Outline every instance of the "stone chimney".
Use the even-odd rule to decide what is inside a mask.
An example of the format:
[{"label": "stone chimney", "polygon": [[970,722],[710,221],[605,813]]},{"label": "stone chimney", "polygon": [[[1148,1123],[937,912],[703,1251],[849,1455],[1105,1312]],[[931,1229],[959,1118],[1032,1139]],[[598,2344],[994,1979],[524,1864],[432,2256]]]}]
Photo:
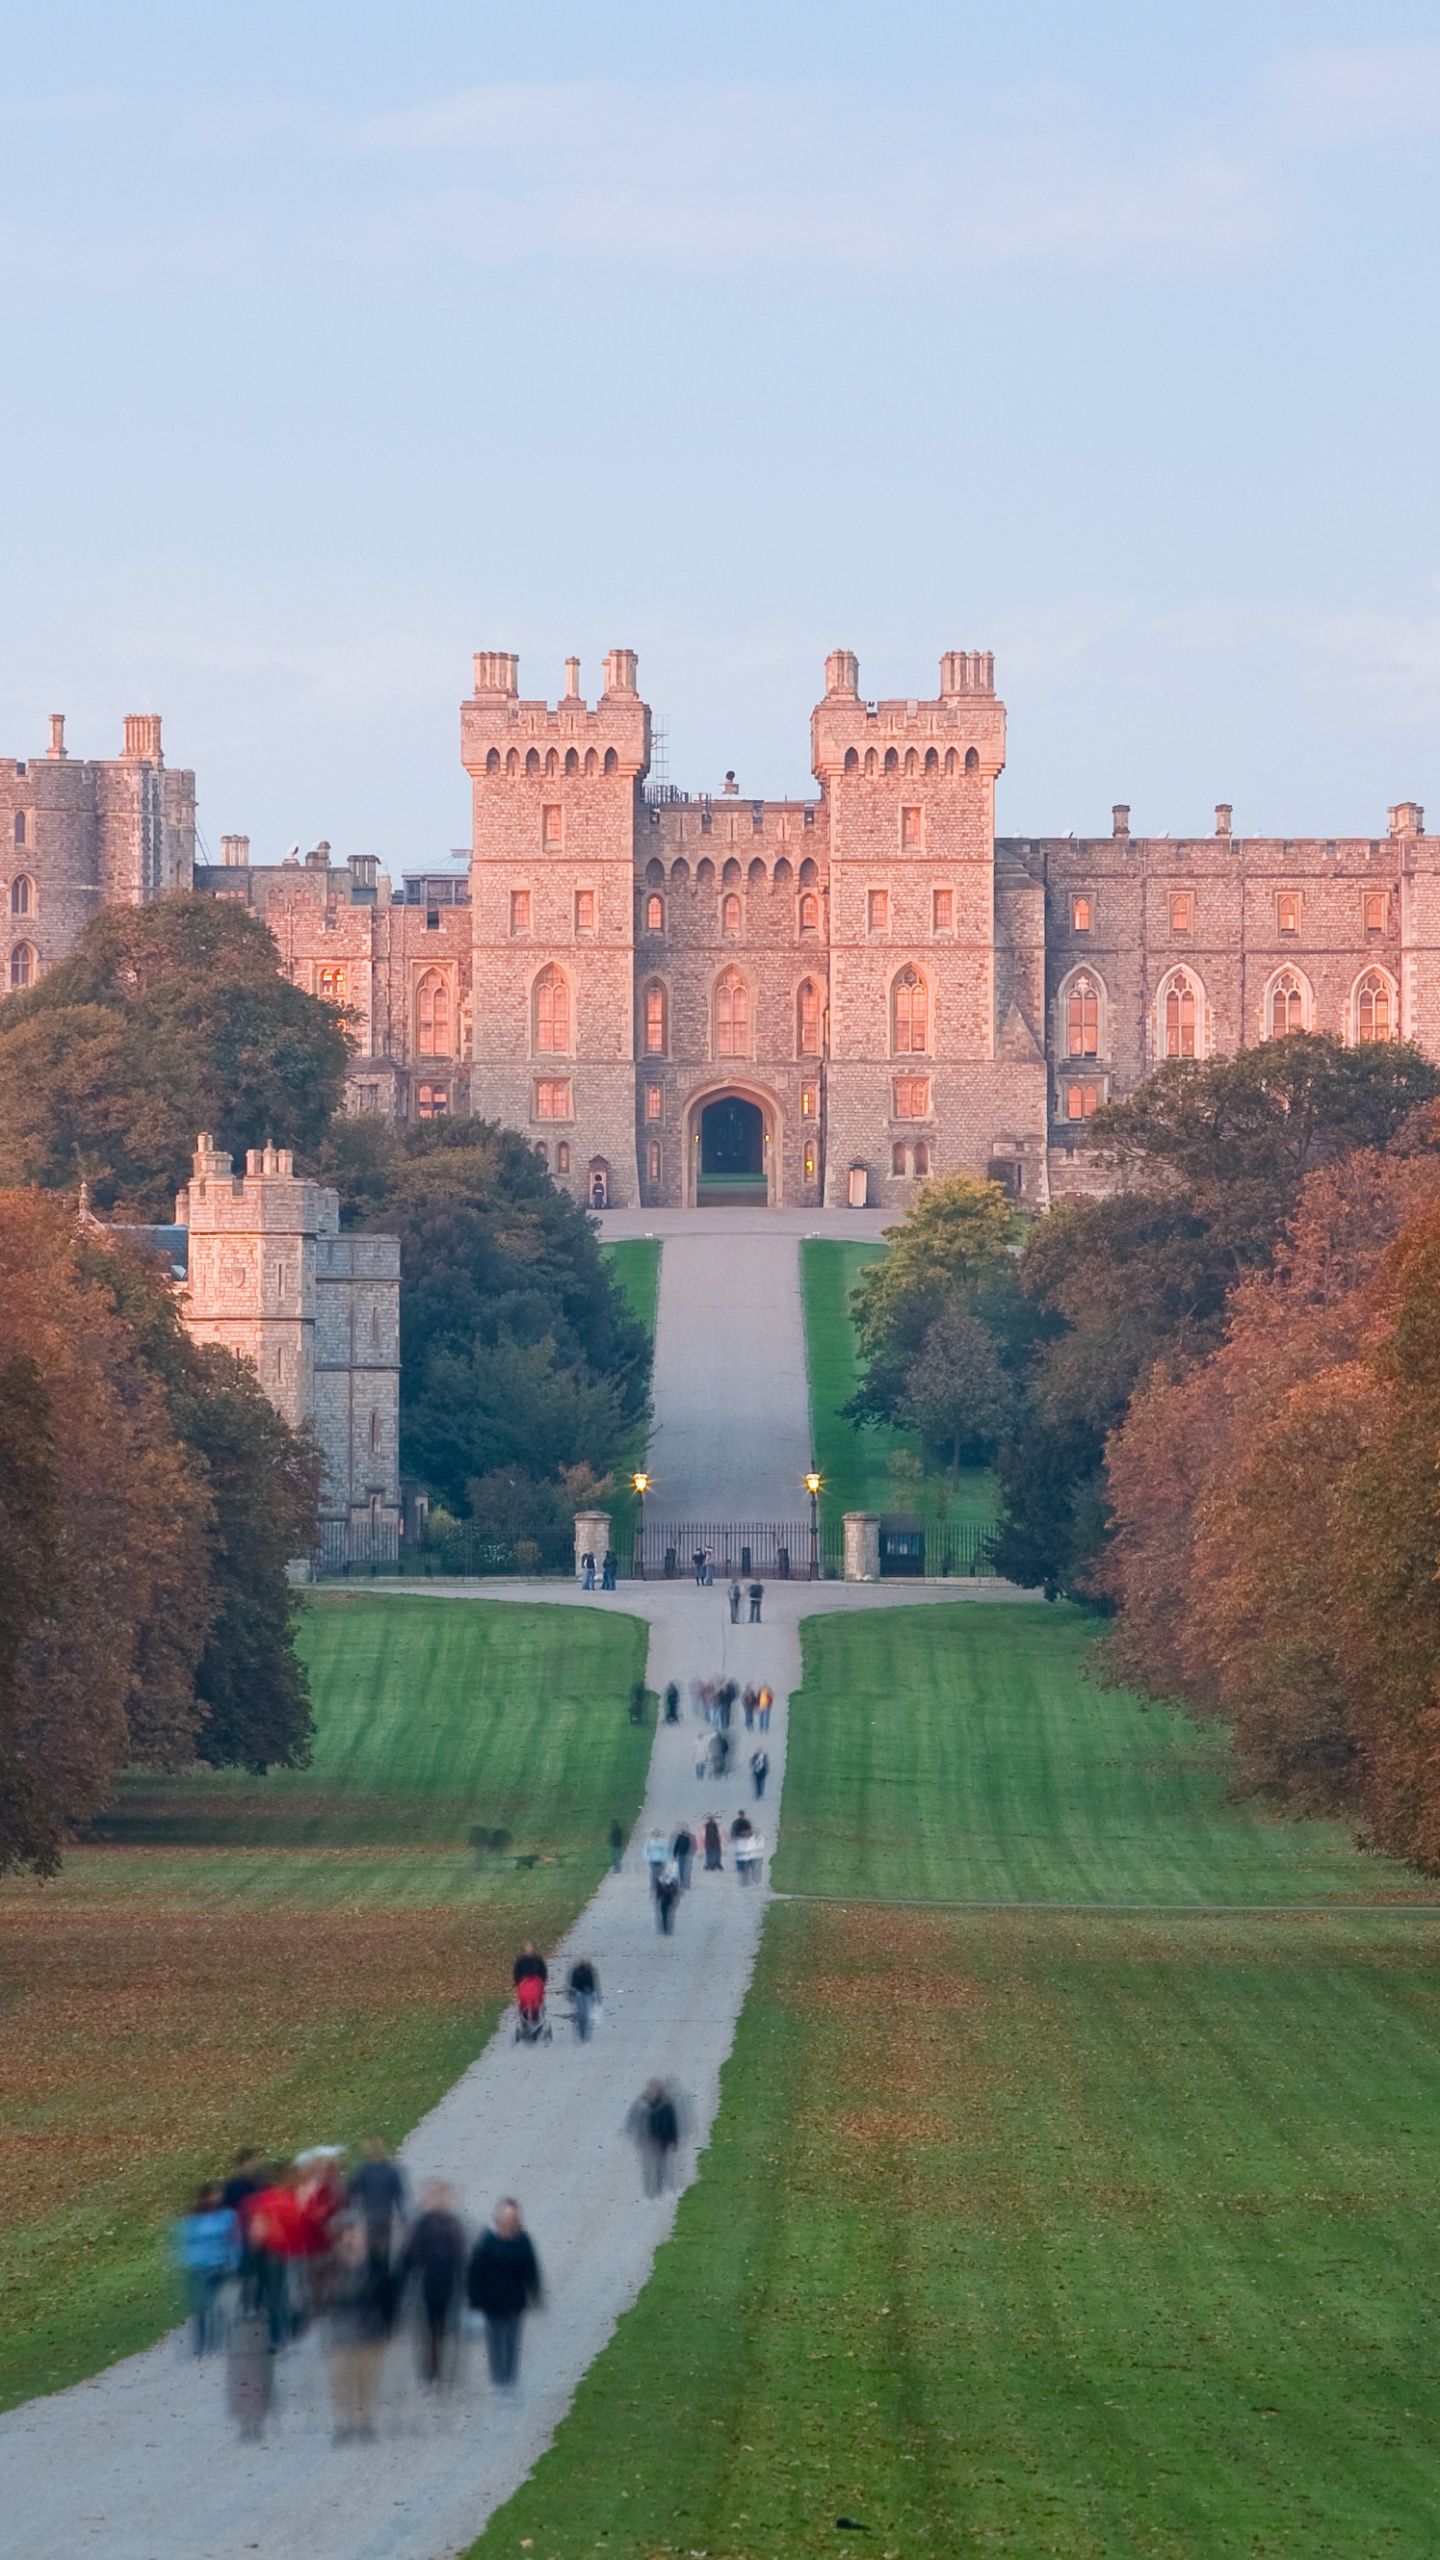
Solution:
[{"label": "stone chimney", "polygon": [[248,867],[250,843],[249,835],[237,834],[224,834],[221,839],[222,866],[227,868]]},{"label": "stone chimney", "polygon": [[1389,833],[1392,838],[1401,838],[1422,835],[1424,831],[1424,811],[1421,805],[1412,801],[1407,801],[1392,806],[1388,811]]},{"label": "stone chimney", "polygon": [[230,1179],[232,1174],[232,1157],[227,1151],[216,1149],[211,1133],[201,1133],[197,1137],[192,1166],[192,1176],[198,1183],[210,1179]]},{"label": "stone chimney", "polygon": [[853,651],[841,648],[831,652],[827,658],[825,672],[825,687],[827,698],[858,699],[859,670],[858,657]]},{"label": "stone chimney", "polygon": [[942,700],[951,701],[971,694],[994,694],[994,664],[993,653],[949,651],[940,660],[940,690]]},{"label": "stone chimney", "polygon": [[1112,833],[1117,838],[1128,838],[1130,834],[1130,804],[1114,804],[1112,810]]},{"label": "stone chimney", "polygon": [[162,762],[161,715],[126,715],[124,722],[124,739],[123,758],[127,761]]},{"label": "stone chimney", "polygon": [[53,713],[49,715],[50,737],[48,755],[51,760],[65,760],[67,755],[65,743],[65,714]]},{"label": "stone chimney", "polygon": [[577,701],[580,697],[580,659],[572,655],[565,660],[566,676],[565,699]]},{"label": "stone chimney", "polygon": [[617,648],[608,653],[604,661],[604,690],[607,695],[635,695],[638,663],[637,653],[631,650]]},{"label": "stone chimney", "polygon": [[516,697],[518,693],[518,655],[504,652],[477,652],[474,656],[474,691],[476,696],[493,695]]},{"label": "stone chimney", "polygon": [[1218,837],[1229,838],[1232,834],[1233,804],[1215,804],[1215,832]]}]

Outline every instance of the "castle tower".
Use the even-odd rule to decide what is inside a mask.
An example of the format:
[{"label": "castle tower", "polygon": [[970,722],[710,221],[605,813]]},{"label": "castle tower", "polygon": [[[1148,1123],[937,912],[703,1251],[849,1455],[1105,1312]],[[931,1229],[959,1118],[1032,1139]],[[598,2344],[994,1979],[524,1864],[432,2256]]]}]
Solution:
[{"label": "castle tower", "polygon": [[498,651],[476,655],[474,696],[462,707],[462,759],[472,779],[473,1050],[471,1108],[525,1133],[563,1185],[585,1201],[625,1206],[635,1200],[634,931],[636,812],[650,751],[650,712],[637,693],[635,653],[617,648],[605,659],[603,695],[592,707],[580,696],[578,660],[567,662],[567,694],[555,705],[519,698],[517,657]]},{"label": "castle tower", "polygon": [[862,701],[854,653],[837,649],[827,662],[825,695],[812,716],[812,764],[827,802],[830,869],[830,1016],[827,1079],[827,1200],[839,1206],[860,1171],[870,1201],[901,1203],[916,1172],[963,1162],[980,1172],[1003,1166],[1012,1188],[1037,1200],[1044,1186],[1045,1074],[1038,1032],[1015,997],[1010,954],[997,970],[997,897],[994,851],[994,786],[1005,760],[1005,721],[988,652],[948,652],[941,660],[939,693],[931,700]]},{"label": "castle tower", "polygon": [[124,753],[113,761],[72,758],[66,746],[64,714],[50,714],[50,744],[43,758],[0,759],[0,995],[32,985],[72,949],[81,932],[103,905],[140,903],[193,885],[195,827],[194,772],[165,768],[159,715],[130,715],[124,722]]}]

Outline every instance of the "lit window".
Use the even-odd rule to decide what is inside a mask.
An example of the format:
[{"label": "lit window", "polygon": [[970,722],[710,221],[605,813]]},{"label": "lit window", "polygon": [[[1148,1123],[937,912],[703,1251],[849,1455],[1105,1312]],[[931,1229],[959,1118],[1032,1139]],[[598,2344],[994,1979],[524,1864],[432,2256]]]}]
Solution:
[{"label": "lit window", "polygon": [[870,931],[882,933],[888,930],[888,891],[881,889],[871,889],[868,894],[868,926]]},{"label": "lit window", "polygon": [[811,1083],[801,1087],[801,1119],[818,1119],[819,1095],[819,1088]]},{"label": "lit window", "polygon": [[722,978],[716,990],[715,1009],[716,1053],[721,1056],[743,1056],[748,1053],[750,1032],[750,1002],[748,986],[738,973],[731,972]]},{"label": "lit window", "polygon": [[345,967],[336,965],[324,965],[317,972],[317,993],[324,1002],[344,1006],[348,1000],[348,973]]},{"label": "lit window", "polygon": [[903,1143],[896,1142],[892,1147],[892,1175],[903,1176],[907,1173],[907,1152]]},{"label": "lit window", "polygon": [[655,933],[663,932],[664,920],[663,900],[659,895],[652,895],[647,899],[646,912],[646,930]]},{"label": "lit window", "polygon": [[1278,934],[1286,936],[1297,936],[1300,929],[1300,898],[1297,892],[1282,892],[1276,898],[1276,920]]},{"label": "lit window", "polygon": [[575,928],[577,935],[587,936],[594,934],[596,927],[596,892],[592,889],[581,889],[576,892],[575,903]]},{"label": "lit window", "polygon": [[1389,983],[1375,971],[1361,980],[1356,993],[1355,1016],[1355,1039],[1360,1044],[1389,1041],[1396,1036],[1393,996]]},{"label": "lit window", "polygon": [[549,853],[559,850],[563,840],[562,810],[560,804],[544,804],[542,820],[542,848]]},{"label": "lit window", "polygon": [[1279,1038],[1302,1031],[1304,1010],[1303,990],[1293,972],[1286,971],[1275,983],[1271,992],[1269,1029],[1271,1037]]},{"label": "lit window", "polygon": [[665,997],[664,988],[653,983],[646,988],[644,1004],[645,1048],[648,1054],[663,1055],[666,1044]]},{"label": "lit window", "polygon": [[1196,1053],[1196,1000],[1194,988],[1183,974],[1171,980],[1166,992],[1164,1010],[1164,1043],[1166,1057],[1194,1057]]},{"label": "lit window", "polygon": [[648,1121],[659,1121],[663,1115],[663,1089],[659,1084],[651,1083],[645,1087],[645,1116]]},{"label": "lit window", "polygon": [[449,980],[440,970],[427,970],[420,976],[416,993],[416,1048],[420,1055],[448,1055],[451,1049]]},{"label": "lit window", "polygon": [[727,893],[722,900],[722,930],[727,935],[738,935],[741,929],[741,899],[737,893]]},{"label": "lit window", "polygon": [[1089,977],[1081,977],[1072,983],[1066,998],[1066,1038],[1067,1054],[1072,1057],[1094,1057],[1098,1055],[1098,991]]},{"label": "lit window", "polygon": [[556,1174],[567,1175],[570,1171],[570,1150],[568,1142],[559,1141],[556,1148]]},{"label": "lit window", "polygon": [[512,936],[527,935],[531,929],[532,903],[530,890],[512,890],[510,900],[510,929]]},{"label": "lit window", "polygon": [[34,883],[27,875],[18,874],[11,885],[10,910],[13,916],[25,917],[35,913],[36,897]]},{"label": "lit window", "polygon": [[928,1047],[928,1000],[926,988],[913,968],[905,968],[895,982],[893,993],[893,1049],[898,1054],[924,1054]]},{"label": "lit window", "polygon": [[444,1084],[422,1083],[418,1089],[418,1116],[423,1119],[447,1116],[449,1109],[449,1088]]},{"label": "lit window", "polygon": [[1092,905],[1089,897],[1081,895],[1072,899],[1072,930],[1077,933],[1089,933],[1092,928]]},{"label": "lit window", "polygon": [[812,891],[801,895],[799,906],[799,926],[802,934],[814,933],[818,930],[819,920],[819,899]]},{"label": "lit window", "polygon": [[812,1182],[816,1179],[817,1163],[817,1155],[814,1142],[807,1139],[803,1151],[803,1176],[806,1182]]},{"label": "lit window", "polygon": [[953,931],[954,925],[954,892],[950,889],[936,889],[933,894],[933,930],[938,933]]},{"label": "lit window", "polygon": [[568,1079],[542,1079],[537,1082],[535,1090],[536,1099],[535,1116],[541,1120],[568,1120],[572,1117],[571,1086]]},{"label": "lit window", "polygon": [[901,847],[907,851],[920,851],[922,843],[922,813],[920,807],[904,806],[901,812]]},{"label": "lit window", "polygon": [[1173,934],[1188,936],[1193,931],[1194,913],[1194,903],[1193,892],[1178,892],[1171,895],[1170,904],[1171,929]]},{"label": "lit window", "polygon": [[561,971],[552,966],[542,972],[536,983],[535,998],[534,1037],[536,1052],[543,1054],[567,1054],[571,1044],[570,990],[568,982]]},{"label": "lit window", "polygon": [[1388,900],[1386,892],[1366,893],[1363,901],[1364,927],[1367,935],[1378,935],[1386,930]]},{"label": "lit window", "polygon": [[920,1178],[928,1176],[930,1168],[928,1145],[923,1141],[916,1143],[913,1153],[913,1170],[916,1177]]},{"label": "lit window", "polygon": [[818,1056],[821,1048],[821,1006],[819,989],[813,981],[806,980],[800,988],[798,1006],[798,1039],[799,1053],[803,1056]]},{"label": "lit window", "polygon": [[648,1181],[653,1185],[660,1184],[662,1160],[660,1142],[653,1140],[649,1143],[647,1154]]},{"label": "lit window", "polygon": [[894,1088],[894,1118],[907,1120],[922,1119],[930,1115],[930,1086],[928,1078],[903,1078],[896,1081]]},{"label": "lit window", "polygon": [[1070,1083],[1066,1090],[1066,1118],[1071,1121],[1079,1121],[1089,1118],[1099,1105],[1100,1089],[1096,1083]]}]

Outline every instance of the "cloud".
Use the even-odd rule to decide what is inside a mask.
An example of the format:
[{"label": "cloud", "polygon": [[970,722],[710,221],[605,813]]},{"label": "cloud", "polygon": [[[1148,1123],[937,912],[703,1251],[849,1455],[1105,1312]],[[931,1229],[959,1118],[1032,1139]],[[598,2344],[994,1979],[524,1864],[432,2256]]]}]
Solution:
[{"label": "cloud", "polygon": [[1278,68],[1271,83],[1271,105],[1282,139],[1298,146],[1333,144],[1363,145],[1435,129],[1440,123],[1440,43],[1319,48],[1293,57]]}]

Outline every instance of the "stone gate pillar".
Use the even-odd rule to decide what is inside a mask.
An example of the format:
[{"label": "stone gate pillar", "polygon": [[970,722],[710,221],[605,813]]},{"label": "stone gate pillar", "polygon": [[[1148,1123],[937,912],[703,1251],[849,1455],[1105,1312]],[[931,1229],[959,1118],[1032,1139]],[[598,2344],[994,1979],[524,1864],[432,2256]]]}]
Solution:
[{"label": "stone gate pillar", "polygon": [[849,1512],[844,1515],[844,1579],[852,1581],[874,1581],[880,1579],[879,1516],[863,1512]]},{"label": "stone gate pillar", "polygon": [[605,1553],[611,1544],[611,1515],[598,1511],[581,1511],[576,1514],[574,1521],[575,1543],[575,1573],[578,1581],[583,1576],[583,1557],[588,1554],[594,1558],[597,1586]]}]

